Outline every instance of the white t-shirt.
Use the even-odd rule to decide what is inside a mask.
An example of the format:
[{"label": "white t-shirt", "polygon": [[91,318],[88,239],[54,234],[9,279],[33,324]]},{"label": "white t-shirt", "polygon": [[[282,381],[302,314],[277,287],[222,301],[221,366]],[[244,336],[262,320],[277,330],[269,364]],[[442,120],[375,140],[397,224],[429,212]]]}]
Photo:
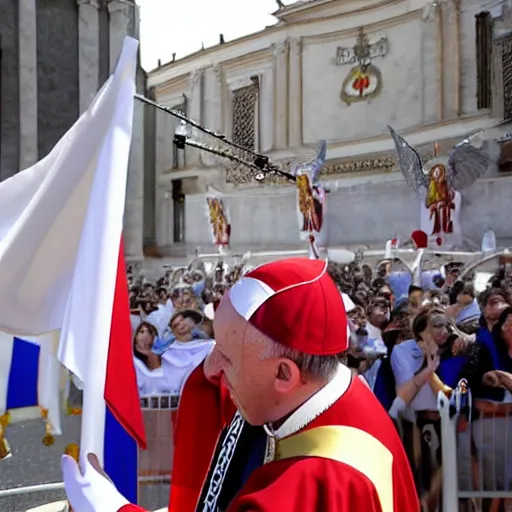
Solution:
[{"label": "white t-shirt", "polygon": [[215,343],[214,340],[197,340],[199,341],[182,342],[174,341],[162,356],[162,365],[164,374],[172,394],[181,394],[183,388],[186,381],[195,368],[201,364],[213,348]]},{"label": "white t-shirt", "polygon": [[163,366],[159,368],[152,370],[147,367],[144,362],[134,356],[134,358],[138,388],[140,397],[146,397],[162,395],[168,395],[172,394],[169,384],[165,376]]}]

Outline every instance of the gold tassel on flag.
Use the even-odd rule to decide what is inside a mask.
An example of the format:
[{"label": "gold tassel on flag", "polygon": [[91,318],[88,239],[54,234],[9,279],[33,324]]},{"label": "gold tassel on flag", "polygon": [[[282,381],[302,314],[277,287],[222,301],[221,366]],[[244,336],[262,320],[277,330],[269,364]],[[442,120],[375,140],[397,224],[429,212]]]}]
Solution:
[{"label": "gold tassel on flag", "polygon": [[7,411],[6,413],[0,416],[0,426],[4,431],[10,423],[10,413]]},{"label": "gold tassel on flag", "polygon": [[65,448],[64,454],[69,456],[73,458],[74,460],[78,462],[79,461],[79,457],[80,451],[79,446],[75,443],[70,443],[72,444],[68,444]]},{"label": "gold tassel on flag", "polygon": [[10,446],[7,440],[4,436],[4,428],[2,424],[0,422],[0,461],[4,460],[8,458],[12,455]]},{"label": "gold tassel on flag", "polygon": [[50,422],[48,418],[48,410],[44,408],[40,408],[41,410],[41,414],[42,416],[45,421],[45,436],[44,436],[42,441],[45,446],[51,446],[55,443],[55,439],[53,433],[53,429]]}]

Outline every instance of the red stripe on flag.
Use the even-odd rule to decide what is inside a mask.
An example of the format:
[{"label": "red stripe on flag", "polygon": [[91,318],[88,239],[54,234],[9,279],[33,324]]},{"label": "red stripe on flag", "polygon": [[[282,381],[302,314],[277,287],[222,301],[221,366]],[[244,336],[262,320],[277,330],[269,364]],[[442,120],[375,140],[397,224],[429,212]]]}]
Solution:
[{"label": "red stripe on flag", "polygon": [[133,358],[128,288],[124,256],[124,245],[121,239],[116,280],[108,356],[106,381],[104,398],[112,414],[123,427],[136,441],[141,448],[146,449],[146,439]]}]

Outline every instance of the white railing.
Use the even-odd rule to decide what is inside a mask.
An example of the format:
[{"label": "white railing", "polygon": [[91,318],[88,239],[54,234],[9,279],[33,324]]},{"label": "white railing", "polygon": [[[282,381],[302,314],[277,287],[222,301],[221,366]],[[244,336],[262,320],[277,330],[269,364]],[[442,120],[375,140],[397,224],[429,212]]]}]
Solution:
[{"label": "white railing", "polygon": [[[19,487],[0,490],[0,499],[13,496],[32,494],[43,492],[59,491],[64,490],[64,482],[58,482],[56,483],[51,483],[29,486]],[[162,483],[162,477],[146,476],[141,476],[138,478],[139,484]],[[170,476],[165,479],[165,483],[170,483]]]},{"label": "white railing", "polygon": [[[507,500],[507,512],[512,509],[512,502],[508,503],[512,498],[512,471],[508,470],[512,462],[512,442],[508,443],[512,437],[512,415],[499,415],[470,421],[464,433],[456,433],[459,418],[457,410],[441,392],[438,397],[438,407],[441,419],[441,439],[443,484],[442,497],[443,511],[449,512],[458,510],[460,500],[469,500],[474,503],[477,511],[481,511],[481,500]],[[468,468],[459,467],[462,459],[468,463]],[[466,479],[460,477],[465,469],[469,469]]]},{"label": "white railing", "polygon": [[59,491],[64,489],[64,483],[60,482],[58,483],[51,483],[29,486],[0,490],[0,498],[2,498],[20,495],[32,494],[42,492],[55,491]]}]

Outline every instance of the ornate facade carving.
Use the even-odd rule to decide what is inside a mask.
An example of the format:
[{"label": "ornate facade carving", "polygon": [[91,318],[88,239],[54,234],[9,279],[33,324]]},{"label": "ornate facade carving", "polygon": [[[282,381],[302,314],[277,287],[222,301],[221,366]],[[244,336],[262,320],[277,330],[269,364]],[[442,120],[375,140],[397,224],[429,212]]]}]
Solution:
[{"label": "ornate facade carving", "polygon": [[[333,177],[362,172],[377,172],[388,173],[396,170],[396,161],[394,155],[387,155],[378,157],[361,159],[327,165],[323,169],[321,173],[321,177]],[[226,182],[238,185],[253,183],[260,183],[265,185],[274,184],[290,184],[290,181],[278,175],[267,175],[264,181],[256,180],[256,173],[242,166],[231,166],[226,169]],[[433,156],[433,152],[427,152],[420,155],[424,163],[429,161]],[[289,170],[291,161],[279,162],[279,167],[284,170]]]},{"label": "ornate facade carving", "polygon": [[105,4],[104,0],[76,0],[76,2],[80,8],[83,5],[91,5],[89,6],[94,7],[97,9],[101,9]]},{"label": "ornate facade carving", "polygon": [[222,66],[218,64],[216,64],[212,66],[212,70],[217,80],[221,80],[222,76]]},{"label": "ornate facade carving", "polygon": [[77,2],[78,6],[89,5],[97,9],[100,9],[106,6],[106,1],[104,0],[77,0]]},{"label": "ornate facade carving", "polygon": [[289,45],[289,38],[287,38],[287,39],[280,43],[274,44],[272,46],[272,54],[274,58],[277,57],[282,54],[286,51]]},{"label": "ornate facade carving", "polygon": [[107,0],[107,5],[109,13],[112,14],[119,12],[123,12],[127,15],[134,6],[126,1],[124,0],[123,1],[117,0]]},{"label": "ornate facade carving", "polygon": [[189,91],[192,91],[196,86],[201,78],[203,74],[203,70],[199,70],[195,70],[190,73],[189,78],[188,87],[189,85]]},{"label": "ornate facade carving", "polygon": [[297,39],[293,38],[295,39],[289,39],[289,45],[292,53],[299,56],[302,54],[303,44],[302,39],[298,38]]}]

